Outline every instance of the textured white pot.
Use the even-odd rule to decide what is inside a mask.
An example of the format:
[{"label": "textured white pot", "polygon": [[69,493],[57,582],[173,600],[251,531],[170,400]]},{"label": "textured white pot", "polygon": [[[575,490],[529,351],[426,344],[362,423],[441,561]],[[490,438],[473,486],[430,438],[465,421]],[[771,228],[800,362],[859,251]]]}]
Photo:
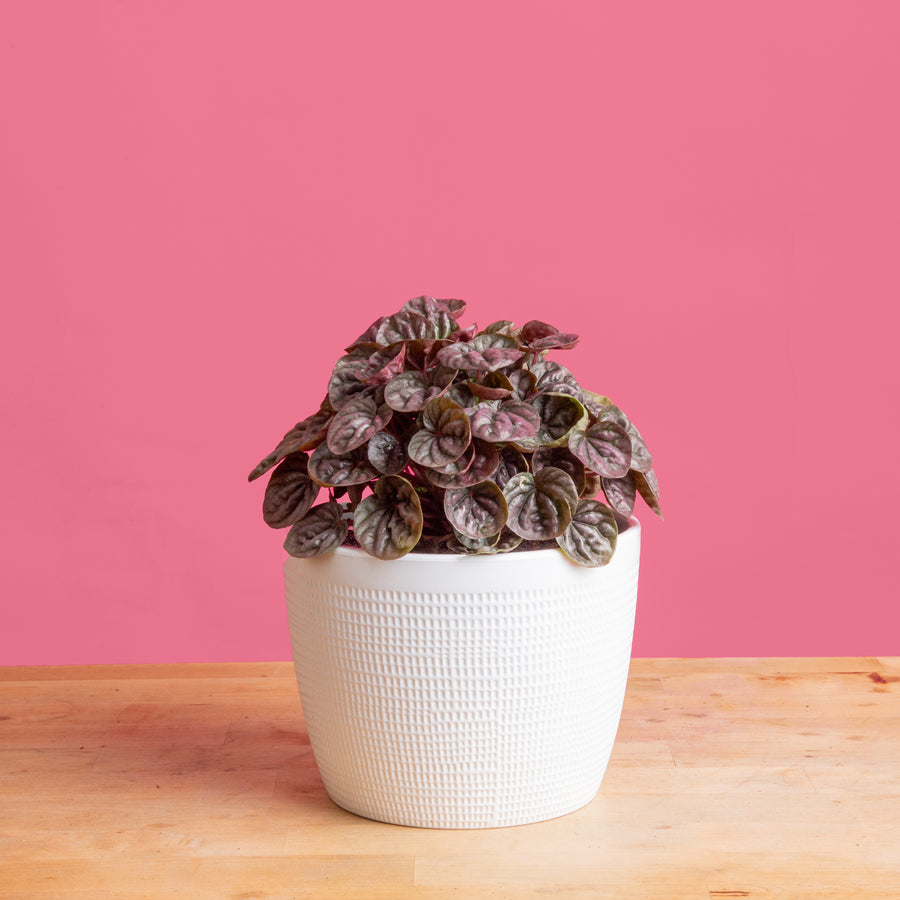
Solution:
[{"label": "textured white pot", "polygon": [[483,556],[412,554],[386,563],[347,547],[314,559],[287,558],[284,566],[290,630],[299,691],[316,761],[329,796],[340,806],[359,815],[389,823],[440,828],[473,828],[517,825],[561,816],[590,802],[601,784],[618,727],[629,667],[638,579],[640,526],[633,518],[608,566],[594,569],[575,566],[556,549]]}]

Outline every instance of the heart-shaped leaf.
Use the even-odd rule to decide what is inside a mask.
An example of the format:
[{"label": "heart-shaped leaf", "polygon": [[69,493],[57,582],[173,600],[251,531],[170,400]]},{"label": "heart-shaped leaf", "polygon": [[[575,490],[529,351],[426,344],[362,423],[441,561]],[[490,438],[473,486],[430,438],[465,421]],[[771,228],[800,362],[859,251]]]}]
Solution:
[{"label": "heart-shaped leaf", "polygon": [[508,377],[500,372],[490,372],[480,381],[471,380],[467,382],[467,386],[472,394],[482,400],[500,400],[507,399],[513,396],[513,387]]},{"label": "heart-shaped leaf", "polygon": [[658,481],[654,470],[650,469],[647,473],[636,471],[632,473],[637,491],[641,496],[650,508],[659,518],[663,518],[660,505]]},{"label": "heart-shaped leaf", "polygon": [[564,446],[557,447],[539,447],[532,456],[532,469],[535,473],[549,466],[561,469],[569,474],[579,493],[583,490],[585,481],[585,468],[583,463],[579,460]]},{"label": "heart-shaped leaf", "polygon": [[573,432],[569,438],[568,444],[570,451],[590,469],[607,478],[622,478],[628,471],[631,464],[631,441],[625,429],[613,421],[602,420],[586,430]]},{"label": "heart-shaped leaf", "polygon": [[602,477],[586,468],[585,473],[585,482],[579,497],[589,499],[594,498],[601,489],[602,485]]},{"label": "heart-shaped leaf", "polygon": [[332,487],[366,483],[378,477],[378,472],[368,459],[365,448],[360,447],[345,454],[335,454],[323,443],[313,453],[309,461],[309,475],[320,485]]},{"label": "heart-shaped leaf", "polygon": [[437,299],[427,296],[419,296],[408,301],[404,304],[403,309],[412,311],[429,318],[439,312],[445,311],[450,313],[455,318],[459,318],[465,310],[466,305],[465,301],[454,299]]},{"label": "heart-shaped leaf", "polygon": [[533,373],[526,369],[517,369],[509,373],[508,377],[517,398],[521,400],[529,400],[536,394],[537,379]]},{"label": "heart-shaped leaf", "polygon": [[653,467],[653,458],[642,436],[638,430],[630,421],[626,429],[630,439],[632,455],[631,462],[631,468],[642,473],[648,473]]},{"label": "heart-shaped leaf", "polygon": [[330,552],[342,544],[349,531],[349,523],[343,516],[344,507],[336,502],[330,501],[312,508],[303,519],[292,526],[284,543],[284,548],[292,557],[307,558]]},{"label": "heart-shaped leaf", "polygon": [[582,499],[579,503],[571,522],[563,534],[557,538],[558,545],[572,561],[582,566],[595,567],[606,565],[612,558],[616,547],[618,531],[615,515],[609,507],[595,500]]},{"label": "heart-shaped leaf", "polygon": [[520,339],[523,344],[531,349],[537,350],[558,349],[568,349],[574,347],[578,340],[578,334],[562,333],[556,328],[538,320],[533,320],[523,325],[520,334]]},{"label": "heart-shaped leaf", "polygon": [[370,463],[382,474],[397,474],[405,468],[408,462],[406,451],[401,441],[394,435],[384,430],[372,436],[367,445],[367,456]]},{"label": "heart-shaped leaf", "polygon": [[541,422],[535,441],[539,445],[550,447],[564,446],[568,442],[570,437],[577,429],[586,425],[588,420],[587,412],[581,403],[574,397],[568,394],[561,393],[543,392],[534,397],[531,404],[539,415]]},{"label": "heart-shaped leaf", "polygon": [[[495,473],[499,463],[499,454],[494,444],[475,439],[459,460],[439,470],[426,469],[426,477],[436,486],[447,489],[471,487],[487,480]],[[462,462],[457,472],[452,470]]]},{"label": "heart-shaped leaf", "polygon": [[268,471],[291,453],[313,449],[321,443],[325,438],[332,415],[331,411],[322,410],[298,423],[289,431],[285,435],[274,451],[264,458],[249,475],[248,480],[253,481]]},{"label": "heart-shaped leaf", "polygon": [[442,349],[437,355],[438,362],[450,368],[471,371],[489,372],[501,369],[515,362],[523,355],[516,341],[502,334],[481,334],[466,342],[458,342]]},{"label": "heart-shaped leaf", "polygon": [[371,555],[380,559],[397,559],[407,554],[417,543],[423,530],[423,515],[419,498],[412,484],[406,479],[397,475],[385,475],[376,482],[373,494],[363,498],[355,510],[353,519],[354,535],[363,549]]},{"label": "heart-shaped leaf", "polygon": [[479,399],[470,390],[467,382],[458,382],[451,385],[445,396],[457,403],[465,409],[471,409],[478,405]]},{"label": "heart-shaped leaf", "polygon": [[365,382],[371,372],[367,359],[349,356],[345,356],[338,360],[333,369],[328,385],[328,398],[334,410],[340,410],[344,404],[357,395],[364,393],[371,393],[371,389],[367,386]]},{"label": "heart-shaped leaf", "polygon": [[582,401],[591,416],[593,425],[601,416],[605,408],[613,404],[609,398],[586,390],[582,390]]},{"label": "heart-shaped leaf", "polygon": [[393,410],[386,404],[378,405],[372,395],[363,395],[348,400],[335,415],[330,424],[327,436],[328,447],[334,455],[347,453],[359,447],[384,428],[393,414]]},{"label": "heart-shaped leaf", "polygon": [[628,518],[633,514],[636,494],[636,487],[633,474],[629,472],[621,478],[614,479],[602,478],[601,482],[603,491],[611,507],[620,514]]},{"label": "heart-shaped leaf", "polygon": [[536,391],[540,393],[546,391],[569,394],[580,401],[583,396],[583,392],[576,378],[565,366],[550,360],[539,360],[531,365],[530,369],[537,379]]},{"label": "heart-shaped leaf", "polygon": [[507,446],[500,451],[498,467],[491,478],[503,489],[510,479],[520,473],[528,471],[528,463],[524,455],[513,446]]},{"label": "heart-shaped leaf", "polygon": [[490,405],[478,405],[471,417],[471,426],[472,434],[482,440],[497,443],[524,440],[536,435],[541,424],[541,417],[535,408],[521,400],[508,400],[503,402],[496,408]]},{"label": "heart-shaped leaf", "polygon": [[520,537],[530,540],[546,540],[558,537],[568,526],[578,502],[578,495],[571,478],[564,471],[548,466],[535,474],[521,473],[510,479],[503,490],[508,506],[508,528]]},{"label": "heart-shaped leaf", "polygon": [[404,342],[374,351],[367,359],[367,369],[356,373],[356,377],[370,387],[384,385],[404,370],[407,346]]},{"label": "heart-shaped leaf", "polygon": [[413,312],[427,319],[436,327],[436,337],[443,338],[456,331],[458,327],[455,318],[446,302],[426,296],[422,296],[413,299],[404,304],[403,310]]},{"label": "heart-shaped leaf", "polygon": [[349,353],[361,344],[366,344],[375,343],[375,339],[379,328],[384,321],[386,317],[381,316],[372,323],[366,331],[361,334],[345,351]]},{"label": "heart-shaped leaf", "polygon": [[429,374],[417,371],[407,371],[393,378],[385,387],[385,402],[394,410],[400,412],[416,412],[423,409],[429,401],[444,394],[452,381],[453,373],[444,370]]},{"label": "heart-shaped leaf", "polygon": [[399,341],[422,339],[435,339],[445,336],[439,333],[437,325],[425,316],[410,310],[401,310],[400,312],[388,317],[382,322],[377,330],[375,337],[376,342],[383,345],[389,345]]},{"label": "heart-shaped leaf", "polygon": [[281,528],[290,526],[301,520],[309,510],[318,494],[320,488],[308,475],[308,454],[300,452],[288,455],[273,472],[266,489],[263,504],[263,519],[270,527]]},{"label": "heart-shaped leaf", "polygon": [[424,410],[422,428],[411,437],[408,446],[408,456],[414,461],[422,465],[433,467],[444,466],[459,458],[469,445],[471,435],[469,421],[462,406],[445,397],[439,397],[429,401]]},{"label": "heart-shaped leaf", "polygon": [[491,481],[485,481],[471,487],[448,490],[444,497],[444,512],[454,529],[469,538],[487,538],[500,533],[506,523],[507,515],[507,503],[502,490]]}]

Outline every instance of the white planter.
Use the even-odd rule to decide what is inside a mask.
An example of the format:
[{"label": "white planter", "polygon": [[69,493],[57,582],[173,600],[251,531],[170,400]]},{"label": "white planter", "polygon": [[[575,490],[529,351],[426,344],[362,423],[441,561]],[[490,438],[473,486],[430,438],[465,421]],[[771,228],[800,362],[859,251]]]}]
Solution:
[{"label": "white planter", "polygon": [[619,537],[614,559],[607,567],[588,569],[571,564],[557,549],[484,556],[413,554],[387,563],[347,547],[314,559],[287,558],[284,566],[291,637],[300,695],[315,757],[328,794],[340,806],[359,815],[389,823],[442,828],[474,828],[516,825],[561,816],[590,802],[600,786],[618,728],[630,660],[638,577],[640,527],[635,519]]}]

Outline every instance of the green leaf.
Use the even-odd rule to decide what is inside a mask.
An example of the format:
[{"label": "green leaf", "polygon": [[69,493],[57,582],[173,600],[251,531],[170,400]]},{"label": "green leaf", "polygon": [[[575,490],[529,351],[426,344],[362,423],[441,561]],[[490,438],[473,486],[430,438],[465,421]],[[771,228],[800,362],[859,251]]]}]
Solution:
[{"label": "green leaf", "polygon": [[444,512],[454,529],[467,537],[475,539],[490,537],[499,533],[505,525],[507,517],[507,504],[504,494],[496,484],[490,481],[484,481],[472,487],[448,490],[444,497]]},{"label": "green leaf", "polygon": [[312,508],[303,519],[292,526],[284,543],[284,548],[292,557],[307,558],[330,552],[342,544],[349,531],[349,523],[342,515],[344,507],[336,502],[330,501]]},{"label": "green leaf", "polygon": [[365,448],[360,447],[345,454],[335,454],[323,443],[313,453],[309,461],[309,475],[320,485],[332,487],[366,483],[378,477],[378,472],[368,459]]},{"label": "green leaf", "polygon": [[304,451],[288,455],[272,474],[266,489],[263,504],[263,519],[270,527],[279,528],[290,526],[301,520],[311,507],[319,491],[319,486],[308,476],[308,456]]},{"label": "green leaf", "polygon": [[629,472],[621,478],[614,479],[602,478],[601,482],[603,491],[611,507],[620,514],[628,518],[633,514],[636,494],[636,487],[633,474]]},{"label": "green leaf", "polygon": [[268,471],[291,453],[313,449],[324,440],[333,414],[326,410],[321,410],[311,416],[296,424],[291,430],[286,433],[279,444],[268,456],[263,459],[249,475],[248,480],[253,481]]},{"label": "green leaf", "polygon": [[618,529],[614,513],[609,507],[595,500],[584,499],[579,502],[571,523],[557,539],[558,545],[569,558],[582,566],[597,567],[608,564],[612,558],[616,548]]},{"label": "green leaf", "polygon": [[602,420],[586,430],[573,432],[569,438],[568,444],[570,451],[590,469],[607,478],[622,478],[628,471],[631,464],[631,442],[626,430],[615,422]]},{"label": "green leaf", "polygon": [[382,431],[373,436],[369,441],[367,447],[367,456],[370,463],[382,474],[397,474],[405,468],[408,462],[406,451],[401,441],[391,433]]},{"label": "green leaf", "polygon": [[632,473],[635,483],[638,492],[650,508],[659,518],[663,518],[660,505],[658,481],[654,470],[650,469],[647,473],[643,473],[636,471]]},{"label": "green leaf", "polygon": [[446,397],[439,397],[429,401],[424,410],[422,428],[411,437],[408,446],[408,455],[413,461],[425,466],[434,467],[444,466],[459,458],[469,445],[471,435],[469,421],[463,409],[460,405]]},{"label": "green leaf", "polygon": [[363,498],[355,510],[353,522],[354,534],[363,549],[372,556],[385,560],[401,558],[415,547],[423,531],[423,516],[420,501],[412,484],[403,477],[396,475],[385,475],[376,482],[373,494]]},{"label": "green leaf", "polygon": [[578,497],[574,484],[567,473],[554,467],[546,467],[535,474],[521,473],[508,480],[503,492],[508,504],[508,528],[520,537],[530,540],[548,540],[557,537],[565,531],[571,521],[573,509],[577,507]]},{"label": "green leaf", "polygon": [[361,395],[346,402],[335,415],[330,424],[327,436],[328,448],[335,454],[344,454],[359,447],[384,428],[394,412],[387,404],[378,405],[372,395]]},{"label": "green leaf", "polygon": [[479,439],[495,443],[503,443],[528,439],[536,435],[542,423],[539,413],[529,404],[519,400],[506,400],[497,407],[489,405],[478,405],[471,417],[471,430],[473,435]]}]

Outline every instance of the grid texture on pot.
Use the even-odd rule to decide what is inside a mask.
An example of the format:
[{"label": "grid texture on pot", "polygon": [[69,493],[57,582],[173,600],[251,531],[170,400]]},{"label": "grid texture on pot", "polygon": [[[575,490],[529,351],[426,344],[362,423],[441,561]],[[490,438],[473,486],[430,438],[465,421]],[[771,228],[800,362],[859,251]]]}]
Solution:
[{"label": "grid texture on pot", "polygon": [[527,823],[562,815],[588,803],[599,789],[617,730],[629,665],[637,588],[637,564],[551,584],[523,591],[443,592],[437,576],[434,591],[386,590],[328,583],[309,576],[303,560],[290,560],[285,570],[288,611],[299,688],[312,746],[326,788],[335,803],[362,816],[398,824],[450,828],[492,827]]}]

